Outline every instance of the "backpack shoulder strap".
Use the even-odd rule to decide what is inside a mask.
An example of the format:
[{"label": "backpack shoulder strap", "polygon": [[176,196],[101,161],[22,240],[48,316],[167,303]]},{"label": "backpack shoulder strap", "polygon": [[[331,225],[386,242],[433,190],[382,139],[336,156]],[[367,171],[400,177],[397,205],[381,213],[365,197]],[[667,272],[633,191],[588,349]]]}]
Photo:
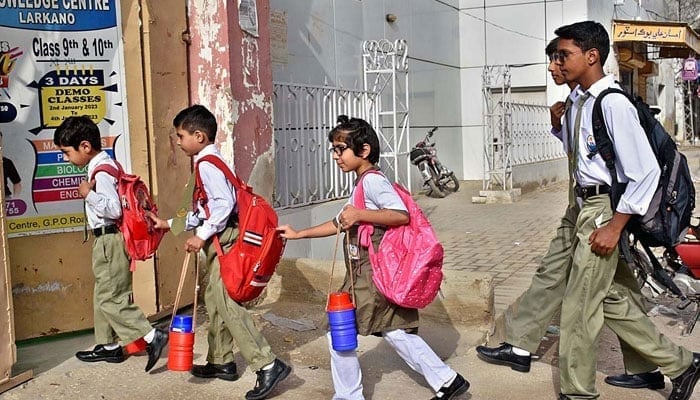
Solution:
[{"label": "backpack shoulder strap", "polygon": [[[198,160],[195,164],[195,168],[194,172],[195,176],[195,187],[193,193],[193,202],[195,203],[199,201],[203,202],[203,207],[208,218],[209,210],[206,204],[207,197],[202,184],[201,176],[199,172],[199,166],[201,162],[209,162],[224,173],[225,177],[230,181],[233,187],[236,192],[247,187],[233,172],[223,160],[216,156],[212,155],[205,155]],[[225,254],[221,245],[217,234],[215,234],[212,239],[219,257]]]},{"label": "backpack shoulder strap", "polygon": [[199,159],[195,164],[195,172],[196,186],[201,188],[202,184],[201,179],[199,172],[199,167],[200,163],[205,161],[210,163],[223,172],[225,176],[231,183],[237,191],[248,186],[237,177],[225,162],[218,157],[213,155],[206,155]]},{"label": "backpack shoulder strap", "polygon": [[97,173],[100,172],[104,172],[108,174],[118,180],[123,171],[121,166],[116,160],[112,160],[116,163],[117,167],[110,165],[105,163],[97,166],[92,172],[90,177],[90,181],[94,180]]},{"label": "backpack shoulder strap", "polygon": [[599,153],[610,171],[614,180],[616,179],[615,164],[615,157],[613,145],[607,130],[602,109],[602,99],[609,94],[614,93],[622,94],[629,98],[629,95],[623,90],[615,88],[607,88],[598,95],[595,100],[592,112],[592,125],[596,149],[587,155],[590,160],[596,153]]},{"label": "backpack shoulder strap", "polygon": [[363,182],[365,177],[369,174],[377,174],[384,175],[378,170],[374,169],[370,169],[362,174],[360,177],[353,193],[354,206],[359,209],[365,209],[364,194]]},{"label": "backpack shoulder strap", "polygon": [[[357,184],[353,193],[354,206],[359,209],[366,209],[363,182],[365,177],[370,174],[378,174],[384,176],[382,172],[376,169],[370,169],[362,174],[358,180]],[[374,245],[372,242],[371,237],[374,231],[374,225],[370,223],[360,222],[358,229],[358,241],[360,245],[369,249],[370,255],[375,253]]]}]

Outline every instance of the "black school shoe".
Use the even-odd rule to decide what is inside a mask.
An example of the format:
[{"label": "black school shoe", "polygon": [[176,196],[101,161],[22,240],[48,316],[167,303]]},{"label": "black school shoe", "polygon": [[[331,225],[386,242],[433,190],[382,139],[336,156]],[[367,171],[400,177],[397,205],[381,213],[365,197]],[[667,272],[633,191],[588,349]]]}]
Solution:
[{"label": "black school shoe", "polygon": [[266,398],[279,382],[280,382],[288,376],[291,371],[291,367],[287,365],[279,359],[275,359],[273,367],[267,370],[263,370],[263,369],[256,371],[257,379],[255,386],[252,390],[248,391],[245,396],[246,400],[261,400]]},{"label": "black school shoe", "polygon": [[678,377],[672,380],[673,388],[668,400],[688,400],[692,394],[695,386],[700,376],[700,353],[693,353],[693,358],[690,367]]},{"label": "black school shoe", "polygon": [[148,360],[144,370],[147,372],[153,368],[160,357],[163,349],[168,343],[168,332],[164,330],[160,329],[156,329],[153,340],[149,343],[147,343],[146,349],[148,356]]},{"label": "black school shoe", "polygon": [[111,363],[120,363],[124,361],[125,357],[122,348],[120,346],[115,349],[111,350],[107,350],[102,344],[98,344],[90,351],[80,351],[75,354],[76,358],[84,362],[94,362],[105,361]]},{"label": "black school shoe", "polygon": [[431,400],[449,400],[454,398],[464,393],[469,389],[470,385],[468,381],[464,377],[459,374],[458,373],[456,377],[450,385],[446,387],[442,387]]},{"label": "black school shoe", "polygon": [[664,377],[662,373],[658,371],[651,372],[636,374],[625,374],[605,377],[605,382],[610,385],[626,388],[646,388],[654,390],[659,389],[665,389],[665,384]]},{"label": "black school shoe", "polygon": [[532,355],[524,356],[517,355],[513,351],[513,346],[507,343],[501,343],[500,347],[492,348],[484,346],[477,346],[476,349],[478,358],[489,363],[500,365],[505,365],[509,366],[514,370],[525,373],[530,371]]},{"label": "black school shoe", "polygon": [[236,381],[239,377],[235,362],[231,362],[223,364],[216,364],[208,363],[205,365],[194,365],[191,371],[191,374],[197,377],[206,379],[217,378],[228,381]]}]

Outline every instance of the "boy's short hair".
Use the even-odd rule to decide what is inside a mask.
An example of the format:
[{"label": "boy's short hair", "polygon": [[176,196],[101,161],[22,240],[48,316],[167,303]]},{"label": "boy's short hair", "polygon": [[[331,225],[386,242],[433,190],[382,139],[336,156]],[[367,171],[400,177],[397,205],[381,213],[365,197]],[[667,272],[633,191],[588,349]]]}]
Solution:
[{"label": "boy's short hair", "polygon": [[193,105],[184,109],[177,114],[173,120],[173,124],[175,128],[183,129],[191,133],[198,130],[206,134],[210,142],[215,142],[218,126],[215,116],[205,107],[201,105]]},{"label": "boy's short hair", "polygon": [[65,119],[55,130],[53,141],[56,146],[67,147],[73,147],[77,151],[82,141],[88,141],[94,150],[101,151],[101,138],[98,126],[87,116],[72,116]]},{"label": "boy's short hair", "polygon": [[548,57],[550,61],[554,58],[554,54],[557,52],[557,48],[559,40],[559,37],[555,37],[555,38],[551,40],[548,44],[545,49],[546,56]]},{"label": "boy's short hair", "polygon": [[370,145],[370,151],[368,159],[372,164],[378,164],[380,156],[379,140],[377,134],[370,124],[364,120],[359,118],[349,118],[345,115],[340,115],[337,119],[338,125],[330,131],[328,137],[330,142],[336,141],[345,142],[356,155],[360,154],[365,143]]},{"label": "boy's short hair", "polygon": [[610,50],[610,41],[608,33],[602,24],[594,21],[584,21],[560,27],[554,33],[561,39],[569,39],[574,41],[574,44],[584,52],[593,48],[597,49],[600,55],[601,66],[605,64]]}]

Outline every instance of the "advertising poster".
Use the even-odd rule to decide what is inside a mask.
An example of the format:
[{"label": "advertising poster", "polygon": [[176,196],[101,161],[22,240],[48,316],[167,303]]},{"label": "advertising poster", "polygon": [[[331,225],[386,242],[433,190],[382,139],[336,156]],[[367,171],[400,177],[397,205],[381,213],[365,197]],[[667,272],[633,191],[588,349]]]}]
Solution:
[{"label": "advertising poster", "polygon": [[77,168],[64,160],[60,151],[53,144],[54,129],[68,116],[86,115],[98,125],[102,135],[102,149],[120,161],[126,170],[131,170],[128,155],[128,122],[124,89],[123,53],[121,41],[119,2],[115,0],[0,0],[0,126],[3,154],[5,202],[9,237],[84,230],[83,200],[76,189],[86,174],[85,168]]}]

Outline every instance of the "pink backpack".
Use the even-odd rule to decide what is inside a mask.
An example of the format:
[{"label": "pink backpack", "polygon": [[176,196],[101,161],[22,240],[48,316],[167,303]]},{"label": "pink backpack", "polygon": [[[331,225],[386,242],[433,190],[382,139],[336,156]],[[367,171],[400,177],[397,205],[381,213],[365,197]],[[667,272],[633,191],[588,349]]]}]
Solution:
[{"label": "pink backpack", "polygon": [[[430,304],[436,297],[442,281],[443,248],[437,238],[431,225],[408,191],[397,183],[392,183],[394,188],[406,206],[410,219],[408,224],[388,228],[380,242],[378,249],[375,251],[371,238],[374,228],[372,224],[361,224],[358,230],[360,245],[368,248],[373,274],[373,281],[378,290],[392,303],[407,308],[423,308]],[[375,170],[371,170],[362,175],[356,186],[353,201],[356,208],[365,209],[365,199],[363,185],[364,176],[369,173],[383,174]]]}]

